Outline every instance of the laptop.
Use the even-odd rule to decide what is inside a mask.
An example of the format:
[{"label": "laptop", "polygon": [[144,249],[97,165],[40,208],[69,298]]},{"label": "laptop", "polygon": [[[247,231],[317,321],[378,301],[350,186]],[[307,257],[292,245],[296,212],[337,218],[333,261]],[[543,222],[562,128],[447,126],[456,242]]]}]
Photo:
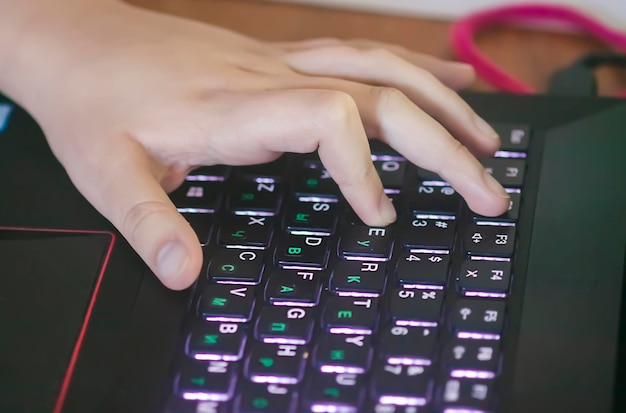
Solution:
[{"label": "laptop", "polygon": [[361,223],[340,196],[315,154],[287,155],[272,164],[239,168],[208,166],[193,172],[171,198],[196,230],[206,259],[196,285],[180,293],[165,289],[114,228],[79,195],[49,149],[41,130],[26,112],[6,98],[0,100],[0,412],[36,412],[204,413],[221,412],[316,412],[429,413],[626,412],[626,290],[624,285],[626,246],[626,103],[616,99],[466,94],[469,103],[499,130],[503,144],[496,157],[482,161],[511,194],[511,209],[499,218],[480,217],[469,211],[457,193],[437,176],[409,164],[401,155],[372,140],[372,159],[398,212],[398,222],[387,228],[368,228]]}]

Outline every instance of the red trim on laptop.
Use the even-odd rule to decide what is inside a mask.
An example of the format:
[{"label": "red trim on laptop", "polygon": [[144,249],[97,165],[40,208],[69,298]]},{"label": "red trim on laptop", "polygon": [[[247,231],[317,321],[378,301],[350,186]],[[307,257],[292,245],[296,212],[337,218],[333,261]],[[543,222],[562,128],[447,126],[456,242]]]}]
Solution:
[{"label": "red trim on laptop", "polygon": [[94,286],[77,339],[75,343],[69,363],[52,413],[61,413],[67,394],[74,371],[92,313],[105,271],[109,261],[116,238],[114,233],[107,231],[73,230],[41,228],[7,227],[0,226],[0,230],[39,232],[64,233],[75,234],[85,234],[106,235],[110,236],[110,242]]}]

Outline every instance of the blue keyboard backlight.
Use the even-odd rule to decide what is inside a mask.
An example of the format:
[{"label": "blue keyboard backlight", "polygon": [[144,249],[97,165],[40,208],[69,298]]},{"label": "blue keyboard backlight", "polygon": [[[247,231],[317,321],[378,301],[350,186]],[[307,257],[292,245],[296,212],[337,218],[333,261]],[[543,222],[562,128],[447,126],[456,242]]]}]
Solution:
[{"label": "blue keyboard backlight", "polygon": [[1,133],[5,130],[8,125],[9,117],[12,111],[13,107],[12,105],[5,103],[0,103],[0,133]]}]

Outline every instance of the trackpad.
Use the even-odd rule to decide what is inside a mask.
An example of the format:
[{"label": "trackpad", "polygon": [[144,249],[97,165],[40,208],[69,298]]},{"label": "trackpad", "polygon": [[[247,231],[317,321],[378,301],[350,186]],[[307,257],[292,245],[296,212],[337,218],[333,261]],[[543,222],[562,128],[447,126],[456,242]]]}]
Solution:
[{"label": "trackpad", "polygon": [[0,229],[0,412],[51,412],[56,403],[95,288],[112,241],[111,235],[104,233],[82,233]]}]

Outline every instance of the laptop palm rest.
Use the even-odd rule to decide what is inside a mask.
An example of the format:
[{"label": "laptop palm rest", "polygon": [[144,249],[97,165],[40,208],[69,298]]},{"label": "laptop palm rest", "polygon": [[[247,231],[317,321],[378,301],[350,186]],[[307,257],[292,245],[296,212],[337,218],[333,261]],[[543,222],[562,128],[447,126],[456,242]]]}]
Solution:
[{"label": "laptop palm rest", "polygon": [[[509,412],[540,412],[563,411],[573,412],[612,411],[617,352],[626,352],[625,348],[618,349],[626,237],[626,104],[605,112],[550,131],[546,135],[534,221],[531,235],[532,240],[526,272],[518,276],[526,277],[516,361],[514,361],[510,403],[502,410]],[[599,216],[597,212],[598,205],[603,205],[606,212]]]}]

